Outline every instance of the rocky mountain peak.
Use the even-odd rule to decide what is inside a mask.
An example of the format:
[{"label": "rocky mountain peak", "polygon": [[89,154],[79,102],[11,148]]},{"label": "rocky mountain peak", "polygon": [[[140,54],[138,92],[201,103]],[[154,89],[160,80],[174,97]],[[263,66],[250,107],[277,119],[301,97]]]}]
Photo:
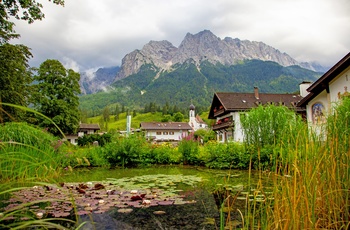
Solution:
[{"label": "rocky mountain peak", "polygon": [[161,41],[151,41],[145,45],[144,46],[141,51],[141,53],[148,57],[159,65],[159,66],[164,68],[163,65],[171,61],[177,51],[177,48],[171,43],[168,41],[165,40]]},{"label": "rocky mountain peak", "polygon": [[161,70],[169,70],[172,65],[179,63],[181,64],[190,59],[194,61],[197,66],[203,61],[208,61],[212,63],[220,63],[226,65],[233,65],[242,60],[247,60],[256,59],[266,61],[271,61],[276,62],[283,66],[298,65],[303,66],[307,66],[305,63],[301,64],[287,54],[280,51],[262,42],[243,40],[235,38],[226,37],[222,40],[207,29],[196,34],[187,33],[185,37],[178,48],[174,46],[168,41],[151,41],[145,45],[141,50],[136,50],[128,54],[123,58],[122,63],[121,70],[118,74],[116,80],[124,78],[132,74],[137,73],[142,65],[151,63]]}]

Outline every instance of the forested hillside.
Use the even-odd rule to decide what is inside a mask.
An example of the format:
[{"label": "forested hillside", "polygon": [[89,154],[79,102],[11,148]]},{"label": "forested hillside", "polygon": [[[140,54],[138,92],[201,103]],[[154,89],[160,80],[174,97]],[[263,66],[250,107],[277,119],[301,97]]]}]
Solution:
[{"label": "forested hillside", "polygon": [[95,94],[80,97],[80,108],[90,113],[99,114],[104,107],[116,104],[121,106],[125,106],[130,110],[135,110],[142,111],[147,104],[154,103],[160,107],[166,104],[175,105],[181,108],[185,109],[192,103],[198,107],[202,107],[206,108],[210,106],[214,92],[253,92],[254,85],[258,87],[261,93],[291,93],[299,91],[299,83],[306,80],[313,81],[317,79],[321,74],[310,70],[304,69],[299,66],[294,66],[284,67],[274,62],[267,61],[253,60],[242,61],[237,65],[226,66],[219,63],[215,65],[204,60],[198,68],[190,59],[187,62],[173,66],[171,71],[164,71],[159,74],[159,69],[153,65],[149,64],[143,65],[138,73],[121,80],[117,81],[112,85],[112,89],[107,92],[102,92]]}]

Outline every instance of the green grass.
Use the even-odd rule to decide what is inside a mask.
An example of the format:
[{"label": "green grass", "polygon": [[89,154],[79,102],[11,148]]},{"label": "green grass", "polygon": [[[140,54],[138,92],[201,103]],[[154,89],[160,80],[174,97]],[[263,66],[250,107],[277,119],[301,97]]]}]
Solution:
[{"label": "green grass", "polygon": [[[132,115],[131,120],[131,128],[137,129],[140,128],[140,123],[143,122],[150,122],[154,121],[159,122],[162,120],[163,116],[161,112],[156,112],[154,113],[137,113],[137,115],[133,117]],[[109,121],[107,125],[109,131],[122,130],[126,130],[126,118],[127,114],[125,113],[121,113],[118,120],[115,120],[115,119],[114,115],[111,115]],[[102,125],[101,118],[102,120],[102,115],[94,117],[92,117],[88,118],[88,123],[95,123]],[[211,121],[208,118],[208,113],[210,112],[205,112],[200,115],[200,116],[203,120],[205,122],[210,125]],[[184,122],[188,122],[188,119],[185,119]],[[106,129],[102,127],[104,131],[106,131]],[[103,123],[104,125],[105,127],[105,123]]]},{"label": "green grass", "polygon": [[[139,114],[139,113],[134,117],[131,118],[131,128],[137,129],[140,128],[140,123],[142,122],[161,121],[162,117],[162,115],[159,111],[155,113],[151,113]],[[118,120],[115,120],[114,114],[110,116],[110,120],[107,125],[109,131],[124,130],[126,130],[126,121],[127,113],[121,113]],[[96,123],[101,125],[99,126],[105,126],[105,123],[101,123],[101,119],[102,115],[100,116],[99,116],[88,118],[88,123]],[[107,131],[105,127],[101,127],[103,131]]]}]

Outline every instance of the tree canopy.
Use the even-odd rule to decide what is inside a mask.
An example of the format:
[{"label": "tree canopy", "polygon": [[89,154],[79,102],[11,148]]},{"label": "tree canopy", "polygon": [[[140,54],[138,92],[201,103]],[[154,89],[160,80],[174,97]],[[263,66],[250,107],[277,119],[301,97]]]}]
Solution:
[{"label": "tree canopy", "polygon": [[[19,45],[3,44],[5,45],[0,45],[0,102],[23,106],[27,106],[30,89],[29,85],[32,81],[32,72],[28,64],[28,59],[32,56],[27,46]],[[20,119],[24,112],[13,107],[3,106],[0,103],[0,122],[5,122]]]},{"label": "tree canopy", "polygon": [[[23,20],[29,22],[27,23],[32,23],[36,20],[42,20],[45,16],[42,10],[43,5],[35,0],[2,0],[0,3],[0,44],[6,43],[11,39],[20,37],[18,33],[17,35],[14,29],[14,23],[10,21],[10,18],[13,17],[19,20]],[[59,5],[64,5],[64,0],[47,0],[53,3]]]},{"label": "tree canopy", "polygon": [[[80,74],[70,69],[66,70],[62,64],[57,60],[47,60],[41,64],[34,79],[39,83],[34,86],[35,91],[33,94],[33,103],[38,111],[43,114],[52,119],[55,124],[66,134],[70,134],[75,133],[79,125],[80,115],[78,107],[79,103],[78,95],[80,92],[79,82]],[[39,119],[41,125],[48,128],[51,133],[58,135],[59,131],[50,121],[43,119]]]}]

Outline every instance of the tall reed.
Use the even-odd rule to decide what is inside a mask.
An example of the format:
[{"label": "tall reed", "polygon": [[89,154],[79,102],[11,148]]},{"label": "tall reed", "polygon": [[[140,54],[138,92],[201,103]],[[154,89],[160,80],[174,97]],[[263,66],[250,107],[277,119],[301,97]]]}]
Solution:
[{"label": "tall reed", "polygon": [[50,178],[56,175],[60,167],[60,155],[58,154],[58,145],[60,145],[60,141],[43,130],[38,129],[24,123],[17,123],[11,122],[0,126],[0,172],[1,170],[0,181],[5,182],[17,181],[21,180],[22,182],[28,180],[45,180],[45,178]]},{"label": "tall reed", "polygon": [[305,128],[300,130],[298,135],[291,138],[295,144],[289,145],[286,154],[288,154],[288,166],[282,175],[278,170],[274,179],[274,200],[271,207],[265,205],[266,217],[263,224],[268,229],[349,229],[350,225],[350,189],[350,170],[349,128],[350,116],[348,111],[350,111],[350,98],[345,98],[342,103],[335,107],[334,112],[328,117],[327,122],[324,126],[327,138],[326,139],[311,132],[310,129]]},{"label": "tall reed", "polygon": [[[246,134],[246,145],[255,147],[251,149],[259,154],[258,161],[261,162],[261,152],[271,151],[270,156],[273,160],[274,166],[268,174],[272,187],[272,196],[268,197],[270,187],[266,180],[267,174],[259,166],[259,174],[264,176],[264,181],[261,176],[251,195],[247,199],[245,217],[243,229],[350,229],[350,223],[350,129],[350,97],[343,99],[341,103],[337,105],[329,116],[326,123],[317,128],[324,130],[322,137],[306,124],[303,124],[299,118],[293,115],[284,108],[275,108],[274,106],[260,107],[248,113],[242,120],[243,127]],[[260,197],[264,198],[262,203]]]}]

